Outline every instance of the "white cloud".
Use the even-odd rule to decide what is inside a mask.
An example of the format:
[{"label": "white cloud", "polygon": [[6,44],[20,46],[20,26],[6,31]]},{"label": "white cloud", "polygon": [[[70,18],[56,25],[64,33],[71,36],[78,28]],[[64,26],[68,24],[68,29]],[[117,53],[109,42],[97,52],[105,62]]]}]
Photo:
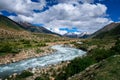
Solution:
[{"label": "white cloud", "polygon": [[93,0],[58,0],[58,2],[65,3],[76,3],[80,2],[85,3],[93,3],[95,1]]},{"label": "white cloud", "polygon": [[4,0],[0,0],[0,10],[6,10],[12,12],[14,12],[18,14],[22,14],[28,16],[28,15],[32,15],[33,14],[33,10],[35,9],[39,10],[43,9],[43,8],[46,4],[45,0],[40,0],[40,2],[39,3],[33,2],[30,0],[6,0],[8,1]]},{"label": "white cloud", "polygon": [[62,35],[68,32],[66,31],[61,30],[58,28],[52,28],[47,30],[52,30],[50,31],[58,33]]},{"label": "white cloud", "polygon": [[[111,20],[107,18],[104,17],[108,15],[106,13],[107,7],[105,5],[101,4],[91,4],[89,3],[93,3],[94,0],[59,0],[60,3],[51,7],[47,10],[43,12],[39,13],[35,13],[31,12],[31,10],[36,9],[41,9],[45,4],[45,2],[40,5],[42,3],[36,3],[32,2],[29,0],[20,0],[18,3],[20,5],[18,6],[23,5],[20,9],[15,5],[15,7],[14,9],[10,8],[5,8],[8,10],[14,11],[18,13],[18,16],[8,16],[12,19],[19,21],[19,20],[23,21],[32,22],[30,23],[35,23],[39,24],[40,23],[44,24],[46,28],[50,29],[50,30],[61,34],[66,33],[66,31],[62,31],[58,29],[61,28],[65,27],[69,28],[76,27],[81,31],[89,32],[93,32],[99,29],[105,25],[111,22]],[[80,4],[77,2],[82,1],[83,3],[84,4]],[[24,1],[23,2],[28,1],[27,3],[23,4],[22,3],[22,1]],[[15,0],[7,0],[10,1],[17,1]],[[1,5],[1,0],[0,3]],[[76,5],[73,5],[74,4]],[[12,6],[13,8],[13,5]]]},{"label": "white cloud", "polygon": [[87,3],[76,5],[78,6],[73,6],[72,4],[62,3],[59,4],[52,7],[48,10],[44,12],[38,14],[34,14],[34,20],[37,20],[34,22],[40,23],[38,22],[44,23],[46,27],[55,28],[66,27],[70,28],[74,26],[81,30],[85,31],[89,31],[94,32],[94,31],[99,29],[105,25],[106,24],[110,23],[111,21],[107,18],[105,18],[107,7],[105,5],[99,4],[91,4]]},{"label": "white cloud", "polygon": [[0,14],[2,14],[1,11]]}]

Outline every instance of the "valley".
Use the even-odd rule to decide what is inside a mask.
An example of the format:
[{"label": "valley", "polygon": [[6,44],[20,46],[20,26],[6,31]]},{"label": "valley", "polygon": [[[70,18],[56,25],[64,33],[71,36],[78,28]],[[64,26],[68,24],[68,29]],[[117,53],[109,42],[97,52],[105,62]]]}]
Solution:
[{"label": "valley", "polygon": [[[94,33],[88,37],[85,37],[89,35],[87,35],[86,34],[84,38],[71,38],[60,35],[56,33],[54,33],[44,28],[39,27],[28,23],[21,24],[14,21],[4,16],[0,15],[0,77],[4,80],[4,79],[11,80],[102,80],[100,79],[106,80],[110,80],[111,77],[114,80],[119,80],[120,78],[120,74],[118,73],[119,69],[120,49],[120,23],[112,23],[106,26]],[[112,63],[114,62],[115,64]],[[111,67],[108,66],[110,65]]]}]

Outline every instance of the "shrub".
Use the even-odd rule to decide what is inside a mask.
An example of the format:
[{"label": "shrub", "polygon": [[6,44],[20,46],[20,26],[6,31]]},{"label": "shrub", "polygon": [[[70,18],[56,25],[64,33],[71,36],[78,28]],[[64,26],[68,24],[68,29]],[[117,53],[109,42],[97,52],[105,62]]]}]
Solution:
[{"label": "shrub", "polygon": [[86,57],[82,58],[76,58],[73,60],[72,60],[70,64],[69,63],[67,67],[65,67],[65,68],[63,72],[61,72],[57,77],[56,75],[56,80],[65,80],[69,77],[82,71],[89,66],[95,62],[91,59],[92,58]]},{"label": "shrub", "polygon": [[117,40],[115,44],[116,45],[112,47],[112,49],[116,54],[120,54],[120,40]]},{"label": "shrub", "polygon": [[37,48],[36,53],[45,52],[43,50],[39,49],[38,50]]},{"label": "shrub", "polygon": [[25,78],[30,76],[34,76],[32,75],[34,74],[28,71],[24,71],[19,75],[18,74],[17,78]]},{"label": "shrub", "polygon": [[96,48],[97,49],[93,49],[90,53],[91,54],[90,57],[96,61],[97,62],[98,62],[111,56],[115,54],[113,51],[109,50],[102,49]]},{"label": "shrub", "polygon": [[[66,73],[69,73],[70,76],[74,74],[78,73],[84,70],[85,68],[94,63],[92,59],[88,57],[83,57],[85,58],[76,58],[73,60],[71,62],[68,66],[67,70],[66,68]],[[76,65],[76,63],[77,63],[77,64]]]},{"label": "shrub", "polygon": [[40,47],[48,46],[43,42],[39,43],[36,45]]},{"label": "shrub", "polygon": [[41,77],[36,77],[35,80],[45,80]]},{"label": "shrub", "polygon": [[6,43],[1,43],[0,48],[0,52],[3,53],[16,53],[20,52],[20,51],[16,45],[12,43],[8,42],[4,42]]}]

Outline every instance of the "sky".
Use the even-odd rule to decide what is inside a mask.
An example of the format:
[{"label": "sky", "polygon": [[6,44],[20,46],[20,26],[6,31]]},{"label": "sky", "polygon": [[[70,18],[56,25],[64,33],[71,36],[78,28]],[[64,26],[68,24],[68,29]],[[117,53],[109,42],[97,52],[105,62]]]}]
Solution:
[{"label": "sky", "polygon": [[15,21],[20,22],[18,21],[27,22],[38,26],[42,26],[52,31],[60,34],[64,34],[68,32],[77,33],[87,32],[92,33],[98,30],[108,24],[112,22],[119,22],[120,20],[120,4],[119,6],[120,0],[0,0],[0,14],[1,14],[10,18]]}]

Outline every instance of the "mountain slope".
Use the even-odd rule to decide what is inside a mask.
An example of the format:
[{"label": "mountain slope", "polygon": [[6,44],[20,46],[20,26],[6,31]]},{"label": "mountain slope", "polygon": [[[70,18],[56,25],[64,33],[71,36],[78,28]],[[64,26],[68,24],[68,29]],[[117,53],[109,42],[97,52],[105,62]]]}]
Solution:
[{"label": "mountain slope", "polygon": [[61,36],[59,35],[61,34],[59,34],[52,32],[49,30],[41,26],[42,27],[35,26],[29,23],[23,22],[25,23],[21,22],[19,23],[23,26],[21,27],[28,31],[38,33],[42,33],[53,34]]},{"label": "mountain slope", "polygon": [[103,28],[92,34],[92,37],[95,38],[116,38],[120,37],[120,23],[112,23],[110,24],[109,24]]},{"label": "mountain slope", "polygon": [[[58,41],[62,40],[62,38],[56,35],[52,34],[45,34],[45,31],[44,33],[40,32],[42,33],[36,33],[38,32],[32,33],[31,31],[27,31],[27,29],[23,28],[27,26],[22,26],[22,25],[4,16],[0,15],[0,56],[3,55],[14,53],[18,53],[24,49],[25,50],[31,48],[37,49],[38,47],[45,46],[47,42],[53,42],[58,40]],[[29,30],[29,27],[28,28]]]},{"label": "mountain slope", "polygon": [[24,30],[20,27],[22,26],[20,25],[14,21],[10,19],[9,18],[2,15],[0,15],[0,28],[6,29],[19,30]]},{"label": "mountain slope", "polygon": [[38,27],[33,25],[29,23],[21,23],[23,22],[18,23],[12,20],[5,16],[1,15],[0,16],[0,28],[10,30],[24,31],[28,30],[27,31],[38,33],[42,33],[53,34],[61,36],[59,34],[52,32],[49,30],[43,27]]},{"label": "mountain slope", "polygon": [[115,55],[111,57],[110,57],[105,60],[91,66],[87,68],[86,69],[86,70],[69,78],[68,80],[119,80],[120,78],[120,72],[119,74],[120,70],[120,66],[119,68],[120,64],[119,63],[120,59],[120,55]]},{"label": "mountain slope", "polygon": [[20,39],[24,39],[22,38],[27,39],[29,38],[30,39],[32,35],[31,34],[31,33],[23,29],[21,25],[14,21],[10,19],[9,18],[2,15],[0,15],[0,39],[1,41],[8,40]]},{"label": "mountain slope", "polygon": [[63,36],[71,38],[87,38],[91,35],[87,32],[79,33],[75,33],[69,32],[63,35]]}]

